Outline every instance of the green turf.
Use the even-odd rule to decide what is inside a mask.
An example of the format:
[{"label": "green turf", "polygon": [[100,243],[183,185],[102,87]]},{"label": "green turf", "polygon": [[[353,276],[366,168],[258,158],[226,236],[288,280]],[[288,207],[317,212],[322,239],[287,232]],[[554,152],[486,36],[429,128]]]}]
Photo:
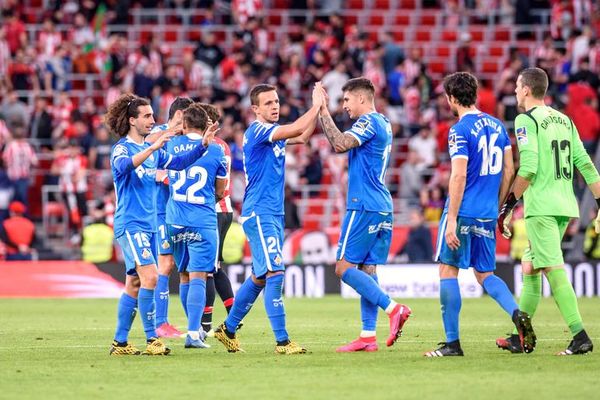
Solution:
[{"label": "green turf", "polygon": [[[209,350],[184,350],[183,341],[169,340],[174,353],[167,357],[108,357],[108,351],[114,329],[117,300],[0,300],[0,399],[85,399],[89,398],[228,399],[428,399],[432,398],[453,399],[496,398],[501,399],[590,399],[599,397],[600,354],[557,358],[553,354],[566,346],[570,337],[552,299],[543,299],[534,323],[539,339],[535,352],[529,355],[513,355],[495,348],[494,339],[510,330],[509,318],[488,298],[463,301],[462,340],[465,358],[425,359],[422,353],[433,348],[443,337],[438,300],[405,300],[413,309],[414,316],[407,324],[404,335],[394,347],[386,349],[387,319],[381,312],[378,328],[380,349],[378,353],[336,354],[333,349],[356,335],[360,327],[358,301],[329,297],[323,299],[287,299],[288,327],[293,339],[309,348],[310,354],[298,356],[281,356],[273,353],[274,343],[262,303],[258,303],[246,320],[240,337],[246,354],[229,354],[213,339]],[[589,335],[600,345],[600,300],[580,299],[580,306]],[[172,322],[184,327],[184,319],[178,299],[172,301]],[[139,345],[143,343],[141,324],[137,317],[130,340]],[[217,304],[216,322],[223,318],[222,308]]]}]

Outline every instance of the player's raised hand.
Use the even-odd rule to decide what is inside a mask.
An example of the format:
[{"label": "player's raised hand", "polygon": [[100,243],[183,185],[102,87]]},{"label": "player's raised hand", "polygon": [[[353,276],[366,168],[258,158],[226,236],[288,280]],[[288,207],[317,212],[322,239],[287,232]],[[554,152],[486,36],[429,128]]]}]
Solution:
[{"label": "player's raised hand", "polygon": [[600,234],[600,209],[599,209],[595,220],[594,221],[594,227],[596,234]]},{"label": "player's raised hand", "polygon": [[312,97],[312,102],[313,106],[321,107],[323,105],[324,99],[321,82],[316,82],[313,88]]},{"label": "player's raised hand", "polygon": [[445,235],[445,239],[448,246],[451,250],[457,250],[460,245],[460,241],[456,233],[457,227],[457,223],[456,219],[448,219],[447,221]]},{"label": "player's raised hand", "polygon": [[152,149],[152,151],[155,151],[161,148],[174,136],[174,132],[169,132],[161,135],[158,138],[155,142],[151,144],[150,149]]},{"label": "player's raised hand", "polygon": [[219,123],[217,122],[212,123],[211,121],[208,122],[211,122],[203,136],[203,146],[206,147],[214,141],[215,135],[216,133],[219,129]]}]

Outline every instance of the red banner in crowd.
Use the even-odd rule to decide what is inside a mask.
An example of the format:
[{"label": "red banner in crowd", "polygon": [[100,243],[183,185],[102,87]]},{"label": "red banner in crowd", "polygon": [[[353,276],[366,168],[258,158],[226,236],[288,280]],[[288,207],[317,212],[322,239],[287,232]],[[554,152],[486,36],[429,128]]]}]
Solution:
[{"label": "red banner in crowd", "polygon": [[101,271],[93,264],[80,261],[42,261],[38,262],[24,261],[13,261],[11,262],[0,262],[0,297],[39,297],[78,298],[116,298],[121,295],[124,285],[109,275]]}]

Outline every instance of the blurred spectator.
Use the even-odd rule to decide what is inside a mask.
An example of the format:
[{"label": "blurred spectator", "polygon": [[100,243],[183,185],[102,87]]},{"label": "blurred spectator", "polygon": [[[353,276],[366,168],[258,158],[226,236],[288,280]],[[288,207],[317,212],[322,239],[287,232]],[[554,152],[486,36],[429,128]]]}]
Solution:
[{"label": "blurred spectator", "polygon": [[106,224],[104,218],[104,211],[102,207],[98,207],[93,209],[91,213],[92,223],[84,227],[82,231],[82,244],[81,249],[84,261],[95,263],[104,263],[110,261],[113,255],[113,244],[114,234],[113,229]]},{"label": "blurred spectator", "polygon": [[419,166],[419,156],[417,152],[409,149],[406,161],[402,165],[400,173],[400,187],[399,194],[401,198],[407,199],[410,206],[417,206],[419,201],[419,193],[423,184],[421,174],[422,169]]},{"label": "blurred spectator", "polygon": [[237,221],[233,221],[228,231],[224,241],[223,250],[223,262],[227,264],[233,264],[242,262],[244,253],[244,249],[246,245],[246,238],[242,226]]},{"label": "blurred spectator", "polygon": [[[551,34],[555,40],[565,40],[570,37],[573,27],[573,8],[571,2],[568,0],[559,0],[554,2],[551,11]],[[518,11],[516,15],[519,16],[521,10],[517,6]]]},{"label": "blurred spectator", "polygon": [[346,71],[346,65],[343,63],[338,63],[335,67],[324,75],[322,79],[322,83],[328,93],[329,97],[329,108],[336,108],[339,99],[342,95],[342,88],[344,84],[348,81],[349,77]]},{"label": "blurred spectator", "polygon": [[590,49],[590,41],[593,36],[593,32],[589,26],[584,26],[581,34],[576,37],[573,42],[571,52],[572,66],[573,64],[572,72],[577,72],[579,69],[579,65],[583,58],[588,57]]},{"label": "blurred spectator", "polygon": [[104,125],[100,125],[95,129],[95,133],[90,147],[89,158],[89,164],[91,169],[104,170],[110,170],[110,154],[113,143],[108,131]]},{"label": "blurred spectator", "polygon": [[7,253],[6,258],[8,261],[25,260],[32,260],[33,246],[35,238],[35,226],[33,222],[24,216],[26,209],[24,204],[14,200],[9,206],[9,218],[5,219],[0,226],[0,238],[7,248]]},{"label": "blurred spectator", "polygon": [[0,26],[0,90],[10,87],[10,83],[8,79],[8,69],[11,59],[11,55],[10,50],[8,44],[6,40],[6,30],[4,26]]},{"label": "blurred spectator", "polygon": [[[320,184],[322,179],[323,173],[323,168],[320,154],[319,153],[319,149],[314,149],[309,141],[306,146],[308,153],[307,162],[301,175],[301,184],[306,185],[316,185]],[[311,196],[316,194],[317,192],[311,191]]]},{"label": "blurred spectator", "polygon": [[221,48],[216,42],[215,34],[209,31],[205,31],[202,36],[201,40],[198,44],[194,52],[196,60],[197,60],[205,64],[215,73],[218,66],[224,58],[225,54]]},{"label": "blurred spectator", "polygon": [[587,258],[591,260],[600,260],[600,235],[595,232],[594,225],[594,219],[596,216],[597,211],[595,208],[590,214],[593,214],[593,216],[591,215],[591,220],[585,231],[584,249],[584,253]]},{"label": "blurred spectator", "polygon": [[387,77],[395,68],[399,64],[404,60],[404,53],[401,47],[395,42],[391,33],[387,32],[382,35],[381,43],[383,50],[383,54],[382,58],[384,71]]},{"label": "blurred spectator", "polygon": [[512,259],[516,261],[520,261],[525,251],[529,246],[529,242],[527,238],[524,215],[524,209],[522,205],[518,205],[513,212],[512,225],[512,236],[510,240],[510,254]]},{"label": "blurred spectator", "polygon": [[579,69],[576,73],[570,76],[569,82],[575,82],[586,83],[591,87],[597,92],[600,87],[600,79],[596,73],[592,72],[589,68],[589,58],[585,57],[580,60]]},{"label": "blurred spectator", "polygon": [[51,139],[53,127],[52,128],[53,121],[52,117],[48,111],[48,102],[46,97],[42,96],[38,96],[35,101],[34,109],[31,118],[30,133],[30,137],[38,147],[52,148]]},{"label": "blurred spectator", "polygon": [[474,70],[474,63],[473,56],[476,50],[471,47],[471,35],[467,32],[463,32],[460,36],[460,42],[456,52],[456,65],[457,71],[461,71],[470,72]]},{"label": "blurred spectator", "polygon": [[492,88],[490,84],[489,80],[485,79],[486,80],[481,80],[478,88],[477,101],[477,108],[483,112],[491,115],[495,115],[497,103],[496,102],[496,97]]},{"label": "blurred spectator", "polygon": [[66,148],[58,151],[51,168],[53,174],[59,176],[59,184],[65,205],[69,213],[70,227],[74,233],[73,242],[79,242],[78,233],[81,227],[82,219],[87,213],[86,195],[88,187],[87,182],[87,175],[88,161],[86,157],[81,154],[81,149],[76,139],[70,139]]},{"label": "blurred spectator", "polygon": [[424,217],[422,213],[419,209],[412,209],[410,212],[410,228],[407,241],[402,251],[402,252],[407,254],[410,263],[428,263],[432,261],[433,257],[433,250],[431,232],[429,228],[425,223]]},{"label": "blurred spectator", "polygon": [[596,74],[600,74],[600,40],[596,39],[592,39],[590,42],[590,50],[589,54],[590,66],[591,71]]},{"label": "blurred spectator", "polygon": [[536,49],[534,53],[534,58],[536,66],[548,71],[552,68],[553,60],[555,54],[554,45],[554,41],[551,34],[545,36],[541,46]]},{"label": "blurred spectator", "polygon": [[3,16],[4,18],[3,25],[6,35],[6,39],[12,56],[16,55],[18,49],[25,47],[27,43],[27,38],[25,24],[20,20],[12,9],[3,10]]},{"label": "blurred spectator", "polygon": [[552,78],[552,85],[555,91],[561,94],[565,92],[571,71],[572,65],[570,58],[567,55],[566,49],[562,48],[555,49],[554,71],[550,75]]},{"label": "blurred spectator", "polygon": [[430,189],[425,189],[421,191],[421,206],[423,209],[423,214],[426,221],[435,223],[439,222],[444,206],[445,201],[442,197],[442,189],[436,186]]},{"label": "blurred spectator", "polygon": [[423,127],[419,130],[419,134],[411,138],[408,144],[409,150],[414,151],[418,157],[417,166],[420,171],[433,166],[436,161],[436,155],[437,143],[434,136],[429,128]]},{"label": "blurred spectator", "polygon": [[517,102],[514,91],[515,91],[515,80],[506,80],[500,88],[497,98],[497,107],[496,116],[500,119],[506,121],[513,121],[519,113],[517,107]]},{"label": "blurred spectator", "polygon": [[6,122],[6,126],[9,131],[13,130],[15,125],[18,126],[23,126],[27,127],[30,118],[28,109],[25,103],[22,102],[18,97],[16,91],[9,91],[6,95],[0,108],[0,114]]},{"label": "blurred spectator", "polygon": [[32,167],[38,165],[38,160],[35,151],[26,138],[26,132],[24,126],[20,125],[14,125],[13,130],[13,140],[8,143],[5,148],[2,156],[7,169],[7,172],[13,186],[14,192],[14,200],[21,202],[27,207],[29,206],[28,197],[28,191],[33,174]]},{"label": "blurred spectator", "polygon": [[13,186],[4,167],[4,163],[0,157],[0,222],[4,220],[8,215],[8,208],[10,203],[13,196],[14,191]]},{"label": "blurred spectator", "polygon": [[[578,131],[580,138],[589,154],[594,154],[598,140],[600,137],[600,116],[592,104],[597,103],[595,96],[586,96],[584,97],[572,96],[565,109],[565,113],[571,118]],[[576,92],[578,84],[569,85],[570,93]]]},{"label": "blurred spectator", "polygon": [[284,207],[285,219],[285,230],[294,230],[300,228],[301,224],[298,213],[298,210],[292,189],[286,184],[285,191]]}]

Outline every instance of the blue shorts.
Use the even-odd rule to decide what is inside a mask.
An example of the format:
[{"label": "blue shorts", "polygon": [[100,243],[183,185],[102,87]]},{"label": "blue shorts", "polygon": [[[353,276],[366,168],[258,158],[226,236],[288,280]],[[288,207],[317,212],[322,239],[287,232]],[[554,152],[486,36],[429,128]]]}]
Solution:
[{"label": "blue shorts", "polygon": [[218,251],[218,233],[216,229],[209,229],[194,227],[185,227],[177,225],[169,225],[168,233],[173,244],[173,251],[174,259],[180,273],[185,272],[202,272],[211,273],[216,272]]},{"label": "blue shorts", "polygon": [[284,271],[285,267],[283,263],[282,250],[282,245],[284,237],[284,216],[278,215],[253,215],[253,216],[241,219],[243,228],[250,246],[252,257],[252,266],[253,274],[258,278],[262,278],[266,276],[267,272]]},{"label": "blue shorts", "polygon": [[369,265],[386,264],[390,247],[393,229],[393,213],[374,212],[362,210],[347,210],[342,226],[341,230],[336,259],[341,260],[342,258],[351,263],[359,265]]},{"label": "blue shorts", "polygon": [[168,233],[168,226],[165,221],[167,215],[163,214],[157,214],[158,225],[157,246],[159,255],[173,255],[173,245],[170,237]]},{"label": "blue shorts", "polygon": [[457,250],[452,250],[447,246],[445,238],[447,215],[443,212],[440,222],[438,232],[435,261],[462,269],[467,269],[472,266],[477,272],[491,272],[495,270],[496,266],[495,259],[496,241],[495,237],[496,219],[480,219],[465,217],[458,217],[457,222],[457,235],[461,244]]},{"label": "blue shorts", "polygon": [[149,232],[135,231],[131,232],[126,230],[124,234],[120,236],[117,240],[122,250],[125,262],[126,274],[136,276],[136,265],[142,266],[156,264],[156,260],[155,256],[156,252],[156,241],[154,232]]}]

